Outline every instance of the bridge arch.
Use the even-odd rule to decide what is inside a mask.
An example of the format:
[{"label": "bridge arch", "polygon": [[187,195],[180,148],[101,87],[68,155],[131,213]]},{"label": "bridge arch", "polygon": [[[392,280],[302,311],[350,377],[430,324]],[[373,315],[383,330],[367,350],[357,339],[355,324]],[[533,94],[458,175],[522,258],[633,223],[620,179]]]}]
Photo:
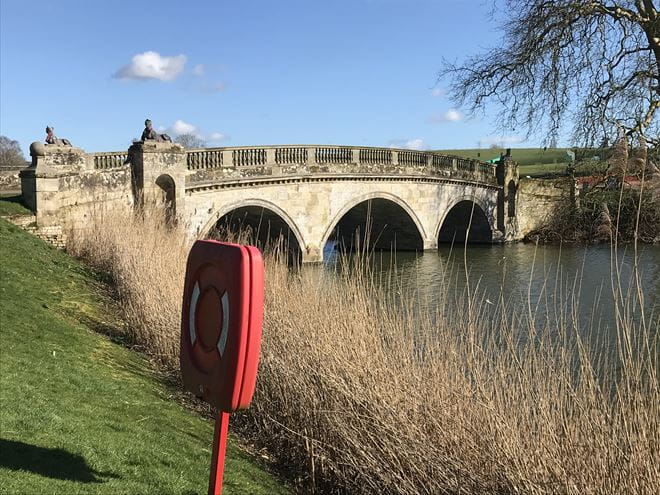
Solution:
[{"label": "bridge arch", "polygon": [[157,200],[158,204],[163,208],[166,222],[170,224],[176,220],[176,183],[172,176],[168,174],[162,174],[156,178],[155,183],[159,187],[160,196]]},{"label": "bridge arch", "polygon": [[233,212],[244,208],[248,208],[252,207],[267,210],[279,217],[287,226],[297,242],[299,248],[303,253],[307,248],[307,244],[297,224],[290,215],[277,205],[271,202],[257,198],[250,198],[227,204],[214,212],[206,223],[199,231],[198,236],[203,238],[209,235],[211,231],[223,217]]},{"label": "bridge arch", "polygon": [[[443,227],[447,228],[446,221],[462,221],[461,226],[467,227],[470,220],[469,216],[472,211],[472,204],[474,204],[474,212],[472,222],[471,234],[468,238],[468,242],[492,242],[495,227],[491,213],[492,210],[484,200],[478,197],[469,195],[464,195],[454,199],[441,215],[438,223],[435,228],[435,237],[439,243],[448,241],[448,239],[441,239],[441,233],[444,235],[447,231],[443,231]],[[456,240],[465,240],[465,233],[456,234]],[[485,231],[487,226],[488,232]]]},{"label": "bridge arch", "polygon": [[379,191],[366,194],[353,198],[343,206],[334,216],[325,231],[321,239],[320,248],[323,249],[330,237],[342,220],[349,212],[363,203],[374,200],[383,200],[395,205],[405,212],[412,223],[415,227],[416,233],[419,237],[419,250],[423,250],[423,244],[426,237],[426,232],[420,218],[404,199],[394,194],[382,191]]}]

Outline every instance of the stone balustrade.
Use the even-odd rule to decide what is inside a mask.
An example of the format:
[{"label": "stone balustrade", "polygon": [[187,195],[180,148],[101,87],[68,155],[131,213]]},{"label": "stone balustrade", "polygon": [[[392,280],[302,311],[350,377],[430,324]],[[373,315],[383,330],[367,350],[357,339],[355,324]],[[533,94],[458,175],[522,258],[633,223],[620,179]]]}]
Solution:
[{"label": "stone balustrade", "polygon": [[398,154],[398,162],[400,165],[417,166],[425,166],[427,163],[427,156],[424,152],[410,151],[399,151]]},{"label": "stone balustrade", "polygon": [[279,147],[275,149],[275,160],[278,165],[303,164],[307,163],[308,155],[308,149],[305,147]]},{"label": "stone balustrade", "polygon": [[189,170],[199,170],[219,168],[223,166],[223,154],[222,150],[214,149],[201,149],[199,150],[189,150],[187,153],[187,165]]},{"label": "stone balustrade", "polygon": [[[435,152],[385,148],[363,147],[296,145],[278,146],[215,148],[187,150],[187,166],[189,171],[221,170],[213,176],[214,180],[236,177],[236,173],[242,171],[249,176],[262,175],[269,176],[294,174],[329,173],[422,174],[490,184],[496,184],[495,165],[477,160],[448,155]],[[198,174],[190,177],[191,182],[211,180],[211,176]],[[255,173],[247,173],[252,168]]]},{"label": "stone balustrade", "polygon": [[93,154],[93,168],[96,170],[102,170],[122,167],[128,163],[128,154],[125,152],[98,152]]},{"label": "stone balustrade", "polygon": [[367,164],[391,164],[394,162],[392,160],[393,154],[391,149],[377,149],[363,148],[359,150],[359,162]]},{"label": "stone balustrade", "polygon": [[265,148],[240,148],[232,150],[232,162],[235,167],[265,165],[267,162],[267,152]]},{"label": "stone balustrade", "polygon": [[315,162],[322,164],[340,164],[353,162],[353,156],[352,149],[348,147],[317,147],[315,150]]}]

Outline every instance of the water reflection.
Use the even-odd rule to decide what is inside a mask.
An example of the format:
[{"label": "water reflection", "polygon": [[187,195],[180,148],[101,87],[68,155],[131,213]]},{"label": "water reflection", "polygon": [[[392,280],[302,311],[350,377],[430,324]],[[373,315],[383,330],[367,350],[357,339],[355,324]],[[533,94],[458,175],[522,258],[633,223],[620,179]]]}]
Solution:
[{"label": "water reflection", "polygon": [[[636,321],[643,317],[657,339],[660,298],[660,246],[642,246],[637,255],[638,281],[634,275],[635,256],[632,247],[622,247],[615,253],[607,246],[538,246],[520,243],[508,245],[497,245],[443,246],[436,252],[413,253],[409,252],[375,252],[371,261],[372,268],[386,286],[395,278],[397,288],[408,294],[414,293],[420,305],[437,305],[444,295],[441,291],[448,291],[458,305],[468,293],[477,293],[491,305],[502,299],[508,301],[510,310],[532,314],[536,321],[551,327],[561,319],[576,323],[576,327],[591,330],[600,340],[611,341],[616,338],[616,307],[614,303],[613,287],[622,287],[624,299],[629,294],[634,294],[638,285],[643,296],[642,308],[629,305],[630,313]],[[325,251],[326,268],[337,269],[338,254],[329,245]]]}]

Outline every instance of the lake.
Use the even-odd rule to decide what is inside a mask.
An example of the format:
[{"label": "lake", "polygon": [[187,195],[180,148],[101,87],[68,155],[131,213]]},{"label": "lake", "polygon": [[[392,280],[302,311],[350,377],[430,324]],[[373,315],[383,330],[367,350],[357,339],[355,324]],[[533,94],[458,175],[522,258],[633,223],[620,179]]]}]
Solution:
[{"label": "lake", "polygon": [[[550,328],[562,314],[572,320],[574,313],[578,328],[591,331],[608,343],[616,340],[616,312],[612,277],[618,272],[619,285],[614,277],[614,287],[622,286],[624,300],[629,289],[633,295],[640,286],[643,305],[629,305],[629,313],[635,321],[645,320],[653,338],[657,343],[660,318],[660,246],[640,246],[636,257],[632,246],[620,246],[615,254],[609,245],[571,246],[540,245],[517,243],[502,245],[469,245],[466,250],[463,246],[442,246],[438,251],[418,253],[410,252],[377,252],[373,254],[372,267],[379,278],[385,281],[396,280],[396,290],[406,297],[414,297],[417,305],[437,305],[444,297],[443,291],[454,292],[450,295],[460,305],[468,288],[494,307],[502,297],[507,301],[510,311],[533,315],[537,322],[546,322]],[[329,271],[337,267],[339,256],[331,245],[325,251],[326,267]],[[638,282],[634,279],[636,258]],[[628,301],[637,301],[635,297],[628,297]]]}]

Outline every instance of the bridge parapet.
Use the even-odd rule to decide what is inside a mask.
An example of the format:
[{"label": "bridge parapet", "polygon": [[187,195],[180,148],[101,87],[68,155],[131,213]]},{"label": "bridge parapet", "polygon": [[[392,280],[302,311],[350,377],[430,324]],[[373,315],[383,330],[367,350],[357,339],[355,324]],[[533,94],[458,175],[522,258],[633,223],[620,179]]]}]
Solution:
[{"label": "bridge parapet", "polygon": [[336,146],[328,145],[286,145],[280,146],[213,148],[187,150],[187,166],[189,173],[186,181],[187,185],[192,187],[196,184],[260,176],[267,177],[275,177],[291,175],[328,174],[357,174],[420,175],[435,176],[492,185],[497,185],[496,166],[485,162],[435,152],[385,148]]},{"label": "bridge parapet", "polygon": [[187,152],[187,168],[190,170],[198,170],[213,169],[222,167],[224,162],[222,150],[212,149],[206,149],[204,150],[192,150]]},{"label": "bridge parapet", "polygon": [[31,167],[21,172],[21,185],[24,202],[34,212],[40,226],[57,225],[66,219],[76,222],[83,223],[88,210],[102,203],[130,205],[133,203],[133,192],[131,186],[131,169],[127,152],[113,152],[85,153],[82,149],[70,146],[58,145],[46,145],[35,141],[30,147],[32,162]]},{"label": "bridge parapet", "polygon": [[279,147],[275,149],[275,160],[276,164],[281,165],[302,164],[307,163],[308,157],[308,149],[304,147]]},{"label": "bridge parapet", "polygon": [[21,173],[23,195],[41,225],[60,224],[65,220],[73,225],[84,224],[88,212],[103,203],[103,207],[127,206],[150,203],[162,205],[168,219],[178,218],[196,236],[229,210],[240,206],[269,208],[292,228],[305,252],[305,261],[320,260],[323,246],[335,223],[354,206],[353,200],[384,199],[399,205],[418,227],[425,249],[437,245],[438,214],[453,208],[453,201],[476,199],[491,222],[491,227],[510,236],[516,234],[515,197],[517,170],[504,161],[498,166],[483,162],[435,152],[386,148],[323,145],[289,145],[187,149],[170,142],[136,142],[125,152],[88,153],[70,146],[45,146],[37,142],[31,146],[32,166]]},{"label": "bridge parapet", "polygon": [[128,154],[125,150],[121,152],[97,152],[92,154],[93,168],[96,170],[103,170],[123,167],[129,163]]}]

